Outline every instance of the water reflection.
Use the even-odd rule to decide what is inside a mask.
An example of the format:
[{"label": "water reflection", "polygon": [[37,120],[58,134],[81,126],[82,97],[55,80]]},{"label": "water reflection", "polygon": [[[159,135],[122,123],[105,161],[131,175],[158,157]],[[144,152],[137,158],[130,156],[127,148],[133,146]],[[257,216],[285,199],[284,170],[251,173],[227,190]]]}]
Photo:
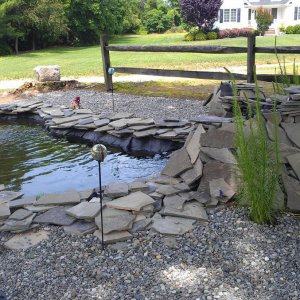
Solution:
[{"label": "water reflection", "polygon": [[[71,144],[65,140],[61,139],[55,139],[47,135],[40,125],[34,124],[25,120],[7,123],[6,121],[0,120],[0,183],[5,184],[10,190],[21,191],[26,195],[36,195],[44,193],[59,192],[73,188],[77,190],[83,190],[88,188],[97,186],[97,163],[92,160],[89,152],[90,148],[82,144]],[[103,184],[119,181],[125,181],[129,182],[139,178],[143,178],[160,172],[165,165],[167,159],[157,155],[153,158],[136,158],[110,150],[109,154],[102,166]]]}]

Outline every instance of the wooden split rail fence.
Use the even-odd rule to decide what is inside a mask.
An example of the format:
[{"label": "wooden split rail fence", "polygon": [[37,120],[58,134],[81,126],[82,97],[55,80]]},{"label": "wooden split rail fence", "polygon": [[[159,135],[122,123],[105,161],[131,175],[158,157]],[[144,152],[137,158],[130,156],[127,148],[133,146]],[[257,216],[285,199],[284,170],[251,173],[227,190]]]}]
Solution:
[{"label": "wooden split rail fence", "polygon": [[[151,46],[153,45],[136,46],[109,45],[107,35],[101,35],[100,40],[102,55],[103,68],[106,88],[108,91],[112,89],[112,75],[108,73],[108,69],[112,67],[110,61],[110,51],[151,52],[197,53],[228,54],[247,53],[247,74],[232,73],[235,79],[240,80],[246,80],[250,83],[254,82],[255,57],[256,53],[285,54],[300,54],[300,47],[296,46],[284,47],[256,47],[256,39],[255,35],[250,35],[248,38],[247,47],[208,46],[180,46]],[[224,80],[230,80],[230,75],[226,72],[198,71],[170,70],[164,69],[135,68],[127,67],[113,67],[117,73],[137,74],[148,75],[173,77],[177,77],[201,79]],[[258,80],[270,82],[275,81],[275,75],[269,74],[258,74],[257,77]]]}]

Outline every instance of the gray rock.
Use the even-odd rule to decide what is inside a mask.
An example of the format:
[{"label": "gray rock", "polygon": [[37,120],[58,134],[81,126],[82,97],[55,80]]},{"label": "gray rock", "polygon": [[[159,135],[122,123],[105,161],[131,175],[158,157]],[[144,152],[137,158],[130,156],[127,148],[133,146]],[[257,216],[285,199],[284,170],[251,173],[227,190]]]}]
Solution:
[{"label": "gray rock", "polygon": [[77,221],[72,224],[73,225],[68,226],[64,226],[64,231],[70,234],[79,235],[84,235],[94,233],[97,229],[96,223],[92,222]]},{"label": "gray rock", "polygon": [[189,220],[181,218],[173,217],[167,217],[163,219],[161,219],[157,218],[153,219],[153,223],[151,227],[151,228],[159,233],[167,235],[182,235],[193,230],[194,226],[193,225],[195,221],[193,220]]},{"label": "gray rock", "polygon": [[203,170],[203,176],[197,191],[202,192],[209,194],[210,193],[209,186],[209,181],[214,180],[212,179],[224,178],[224,179],[235,191],[235,183],[234,166],[230,164],[224,164],[218,161],[212,161],[205,164]]},{"label": "gray rock", "polygon": [[179,192],[180,191],[173,186],[171,185],[162,185],[164,186],[160,186],[156,191],[157,193],[168,196],[173,195]]},{"label": "gray rock", "polygon": [[51,209],[44,213],[38,216],[34,219],[34,223],[40,223],[58,225],[62,226],[66,226],[70,225],[74,223],[75,219],[66,214],[66,210],[70,208],[70,206],[59,206],[61,207],[56,207],[52,209]]},{"label": "gray rock", "polygon": [[209,182],[210,194],[212,198],[215,198],[222,202],[228,202],[235,194],[235,192],[230,185],[229,185],[225,182],[224,178],[219,178],[217,179],[213,179],[210,181]]},{"label": "gray rock", "polygon": [[278,185],[278,190],[275,197],[273,204],[273,209],[276,210],[284,210],[285,206],[285,196],[280,187]]},{"label": "gray rock", "polygon": [[124,183],[112,183],[108,185],[106,190],[105,191],[105,195],[111,198],[115,198],[124,196],[128,195],[129,191],[129,189],[128,184]]},{"label": "gray rock", "polygon": [[49,65],[47,66],[38,66],[33,69],[34,71],[35,76],[36,80],[40,82],[55,81],[60,81],[60,67],[57,65]]},{"label": "gray rock", "polygon": [[49,232],[47,231],[41,230],[37,232],[29,232],[16,235],[7,241],[4,245],[7,249],[14,250],[25,250],[31,247],[35,246],[41,242],[48,239],[49,237]]},{"label": "gray rock", "polygon": [[298,154],[300,153],[300,149],[296,147],[291,147],[285,144],[281,143],[279,143],[279,147],[281,162],[284,163],[288,163],[287,156],[289,156],[298,153]]},{"label": "gray rock", "polygon": [[135,115],[132,113],[128,113],[124,112],[126,113],[120,112],[122,113],[117,113],[111,116],[110,119],[113,120],[126,119],[131,118]]},{"label": "gray rock", "polygon": [[281,124],[288,136],[291,141],[295,144],[296,144],[299,149],[300,147],[300,133],[299,135],[300,129],[300,123],[288,124],[290,123],[281,123]]},{"label": "gray rock", "polygon": [[191,163],[190,158],[186,149],[184,148],[183,148],[174,152],[173,152],[165,168],[163,169],[162,174],[165,175],[172,177],[175,177],[188,170],[192,168],[193,167]]},{"label": "gray rock", "polygon": [[26,218],[27,218],[33,214],[33,212],[25,209],[19,209],[14,212],[14,213],[9,216],[9,220],[22,220]]},{"label": "gray rock", "polygon": [[200,115],[197,117],[191,118],[191,121],[201,123],[205,123],[209,124],[214,123],[229,123],[233,122],[233,119],[231,118],[227,118],[214,116],[204,115]]},{"label": "gray rock", "polygon": [[[289,146],[292,146],[292,144],[285,131],[279,126],[278,129],[278,138],[279,142],[285,144]],[[275,141],[275,125],[272,123],[268,121],[266,124],[266,127],[268,135],[270,139],[270,140]]]},{"label": "gray rock", "polygon": [[195,201],[192,201],[185,204],[183,210],[179,210],[169,207],[165,207],[163,210],[162,215],[179,217],[184,218],[202,221],[208,221],[208,217],[204,207],[199,203]]},{"label": "gray rock", "polygon": [[79,108],[81,109],[76,109],[75,112],[77,114],[91,114],[89,115],[93,114],[93,111],[91,109],[87,109]]},{"label": "gray rock", "polygon": [[98,120],[94,120],[94,122],[95,126],[100,127],[107,125],[111,122],[110,121],[109,119],[100,119]]},{"label": "gray rock", "polygon": [[82,202],[77,205],[66,210],[66,214],[72,217],[77,219],[81,219],[89,221],[95,218],[98,214],[100,210],[100,204],[98,203]]},{"label": "gray rock", "polygon": [[179,179],[167,176],[161,175],[161,176],[154,178],[153,182],[160,184],[173,185],[175,185],[181,182],[180,181]]},{"label": "gray rock", "polygon": [[300,181],[297,180],[289,176],[285,175],[282,176],[282,177],[286,193],[287,193],[287,208],[293,211],[300,211]]},{"label": "gray rock", "polygon": [[51,205],[45,205],[47,206],[41,205],[36,206],[34,205],[25,205],[24,208],[33,212],[40,213],[40,212],[44,212],[48,210],[56,207],[57,206]]},{"label": "gray rock", "polygon": [[[123,231],[119,232],[113,232],[109,234],[104,234],[104,244],[109,244],[127,240],[132,239],[133,236],[127,231]],[[101,233],[101,231],[100,230],[96,230],[93,234],[101,240],[102,240]]]},{"label": "gray rock", "polygon": [[20,232],[25,231],[29,229],[32,222],[35,216],[35,214],[33,214],[28,217],[22,220],[12,220],[8,219],[5,223],[4,226],[1,227],[1,231],[5,231]]},{"label": "gray rock", "polygon": [[51,119],[53,120],[51,121],[57,125],[59,125],[69,123],[73,123],[74,121],[75,125],[79,120],[88,118],[92,117],[90,115],[80,114],[77,115],[73,115],[69,117],[55,118]]},{"label": "gray rock", "polygon": [[79,192],[80,200],[87,200],[94,194],[95,190],[96,189],[86,189],[88,190],[81,191]]},{"label": "gray rock", "polygon": [[0,184],[0,192],[4,190],[5,189],[5,185],[4,184]]},{"label": "gray rock", "polygon": [[125,210],[134,211],[139,211],[144,207],[147,205],[152,204],[155,202],[150,196],[142,192],[134,192],[136,193],[131,193],[130,195],[116,199],[107,203],[107,207]]},{"label": "gray rock", "polygon": [[152,129],[143,130],[139,131],[135,131],[133,134],[133,136],[137,138],[141,138],[155,135],[157,131],[157,129],[156,128],[152,128]]},{"label": "gray rock", "polygon": [[227,131],[216,129],[212,129],[207,132],[202,134],[201,137],[200,141],[202,146],[204,147],[217,148],[231,148],[231,149],[235,147],[234,138],[234,133]]},{"label": "gray rock", "polygon": [[122,129],[126,127],[127,127],[127,123],[125,119],[122,119],[114,121],[110,123],[109,122],[109,126],[110,126],[116,129]]},{"label": "gray rock", "polygon": [[9,204],[4,202],[5,203],[0,203],[0,220],[1,220],[5,219],[9,217],[11,213],[10,211]]},{"label": "gray rock", "polygon": [[134,233],[140,231],[146,230],[152,222],[152,220],[148,218],[146,218],[146,219],[134,222],[132,227],[129,231],[130,233]]},{"label": "gray rock", "polygon": [[32,196],[28,197],[23,197],[23,198],[11,201],[9,203],[10,208],[17,208],[22,207],[26,205],[31,205],[35,203],[36,202],[36,198],[35,196]]},{"label": "gray rock", "polygon": [[191,163],[194,164],[197,159],[199,155],[201,146],[200,141],[201,135],[205,133],[205,131],[202,125],[200,123],[194,133],[191,137],[189,142],[187,143],[186,148],[191,160]]},{"label": "gray rock", "polygon": [[237,164],[237,162],[234,156],[230,150],[226,148],[216,148],[202,147],[201,150],[203,153],[214,159],[224,163],[231,164]]},{"label": "gray rock", "polygon": [[106,132],[113,129],[111,126],[107,125],[100,127],[94,130],[94,132],[98,132],[103,133],[101,132]]},{"label": "gray rock", "polygon": [[172,195],[174,196],[167,196],[163,199],[164,207],[172,208],[178,210],[182,211],[183,210],[184,204],[186,201],[186,199],[182,197],[177,195]]},{"label": "gray rock", "polygon": [[4,191],[0,192],[0,203],[7,202],[20,198],[23,194],[18,192],[8,191]]},{"label": "gray rock", "polygon": [[130,183],[129,184],[129,190],[132,192],[141,191],[145,191],[149,190],[149,186],[144,183],[144,182],[139,181],[135,181]]},{"label": "gray rock", "polygon": [[186,184],[191,185],[201,178],[203,170],[203,166],[202,162],[200,158],[198,158],[193,166],[193,168],[181,174],[180,176],[184,181]]},{"label": "gray rock", "polygon": [[[298,153],[291,155],[287,156],[287,159],[289,163],[293,169],[297,176],[300,181],[300,153]],[[300,135],[300,132],[299,133]]]},{"label": "gray rock", "polygon": [[43,195],[36,201],[35,205],[60,205],[73,204],[80,203],[80,196],[78,192],[74,191],[67,191],[67,192],[56,194],[49,194]]}]

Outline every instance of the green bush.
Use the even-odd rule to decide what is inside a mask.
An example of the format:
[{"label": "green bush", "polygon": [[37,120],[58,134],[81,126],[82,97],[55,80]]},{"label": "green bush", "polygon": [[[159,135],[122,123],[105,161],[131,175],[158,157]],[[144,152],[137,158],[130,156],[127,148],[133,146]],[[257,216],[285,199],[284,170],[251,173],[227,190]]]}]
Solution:
[{"label": "green bush", "polygon": [[206,36],[207,40],[216,40],[218,37],[217,33],[215,32],[208,32]]},{"label": "green bush", "polygon": [[190,33],[195,36],[199,31],[199,28],[197,27],[192,27],[191,29],[190,27],[189,33]]},{"label": "green bush", "polygon": [[294,34],[300,34],[300,24],[296,25],[294,27]]},{"label": "green bush", "polygon": [[200,31],[201,32],[198,32],[195,36],[195,40],[198,41],[205,41],[206,39],[206,34]]},{"label": "green bush", "polygon": [[184,36],[184,40],[186,41],[190,41],[188,42],[193,41],[194,41],[194,35],[190,33],[188,33]]},{"label": "green bush", "polygon": [[0,56],[9,55],[11,55],[13,53],[11,48],[6,44],[1,42],[1,39],[0,42]]},{"label": "green bush", "polygon": [[294,26],[288,26],[285,31],[287,35],[288,34],[294,34]]}]

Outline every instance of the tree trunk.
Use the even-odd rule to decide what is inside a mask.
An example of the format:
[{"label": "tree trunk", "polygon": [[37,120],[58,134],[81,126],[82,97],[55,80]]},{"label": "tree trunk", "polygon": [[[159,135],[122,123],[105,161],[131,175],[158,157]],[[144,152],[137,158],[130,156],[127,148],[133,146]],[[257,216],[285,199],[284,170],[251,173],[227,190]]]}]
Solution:
[{"label": "tree trunk", "polygon": [[17,36],[15,39],[15,52],[17,56],[19,53],[19,47],[18,49],[19,41]]},{"label": "tree trunk", "polygon": [[32,40],[32,50],[35,51],[36,50],[36,46],[35,37],[33,33]]}]

